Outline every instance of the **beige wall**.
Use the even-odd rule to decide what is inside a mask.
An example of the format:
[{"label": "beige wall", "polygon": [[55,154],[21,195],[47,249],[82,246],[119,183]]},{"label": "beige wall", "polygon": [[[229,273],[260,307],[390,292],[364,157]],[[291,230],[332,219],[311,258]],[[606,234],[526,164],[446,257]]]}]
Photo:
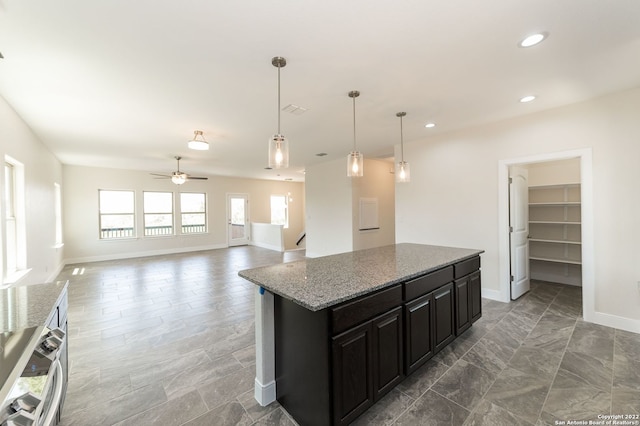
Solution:
[{"label": "beige wall", "polygon": [[482,288],[499,292],[501,283],[499,271],[498,186],[499,161],[571,150],[592,149],[594,263],[594,288],[595,310],[600,323],[616,324],[640,332],[640,268],[638,242],[640,238],[640,192],[636,189],[640,178],[640,168],[637,164],[640,153],[638,112],[640,108],[640,88],[589,101],[501,122],[405,144],[405,158],[411,163],[412,183],[396,189],[396,238],[398,242],[415,242],[477,248],[487,251],[482,255]]},{"label": "beige wall", "polygon": [[[62,184],[62,165],[57,159],[44,145],[29,127],[0,96],[0,151],[3,161],[6,154],[24,165],[25,185],[24,189],[26,242],[26,267],[32,270],[19,282],[24,283],[40,283],[53,280],[62,267],[63,247],[57,247],[55,239],[55,198],[54,183]],[[4,265],[4,235],[5,211],[1,208],[2,226],[1,231],[3,244],[0,250],[3,254],[1,261]],[[4,171],[0,176],[0,191],[4,200]]]},{"label": "beige wall", "polygon": [[[208,181],[191,181],[179,186],[173,184],[168,180],[154,179],[147,172],[75,166],[63,166],[64,183],[65,255],[68,263],[118,258],[227,247],[226,199],[229,193],[249,194],[250,221],[270,223],[270,195],[291,195],[293,200],[289,205],[289,228],[284,231],[286,249],[294,249],[297,235],[304,229],[304,183],[210,176]],[[142,190],[184,192],[206,192],[208,205],[208,233],[201,235],[182,235],[167,237],[140,237],[135,239],[106,241],[98,239],[98,189],[123,189],[136,191],[137,228],[142,230]]]},{"label": "beige wall", "polygon": [[[363,178],[352,179],[353,203],[352,211],[353,233],[353,250],[377,247],[395,243],[395,175],[389,172],[393,170],[394,164],[390,162],[369,159],[365,159],[364,167],[365,171]],[[360,198],[375,198],[378,202],[378,209],[379,229],[364,231],[359,231]]]},{"label": "beige wall", "polygon": [[[394,175],[389,172],[393,167],[392,163],[365,158],[364,167],[364,176],[360,178],[350,178],[346,176],[346,157],[312,166],[307,168],[305,178],[306,191],[307,257],[315,257],[386,245],[395,243]],[[359,231],[359,208],[360,198],[378,198],[379,230]]]}]

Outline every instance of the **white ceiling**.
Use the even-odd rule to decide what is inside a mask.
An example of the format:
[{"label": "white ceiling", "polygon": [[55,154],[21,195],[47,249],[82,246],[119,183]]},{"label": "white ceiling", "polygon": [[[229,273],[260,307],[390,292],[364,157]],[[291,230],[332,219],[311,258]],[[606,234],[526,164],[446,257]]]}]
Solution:
[{"label": "white ceiling", "polygon": [[[408,142],[463,128],[547,109],[640,85],[640,0],[394,0],[239,0],[235,1],[195,0],[165,1],[151,0],[0,0],[0,89],[1,94],[64,164],[169,172],[175,169],[174,155],[182,155],[181,169],[192,174],[303,180],[302,169],[314,163],[347,156],[353,143],[352,89],[362,92],[356,102],[358,147],[368,158],[392,155],[394,144],[400,143],[398,111],[404,111],[404,141]],[[282,112],[282,131],[291,144],[290,169],[267,171],[267,140],[277,129],[277,69],[270,63],[273,56],[285,56],[288,65],[281,72],[281,105],[296,104],[309,110],[300,116]],[[212,147],[208,152],[189,151],[185,143],[200,129]],[[548,31],[549,37],[539,45],[525,50],[516,45],[523,37],[537,31]],[[531,92],[539,97],[533,102],[521,105],[517,99]],[[423,128],[429,120],[438,124],[434,129]]]}]

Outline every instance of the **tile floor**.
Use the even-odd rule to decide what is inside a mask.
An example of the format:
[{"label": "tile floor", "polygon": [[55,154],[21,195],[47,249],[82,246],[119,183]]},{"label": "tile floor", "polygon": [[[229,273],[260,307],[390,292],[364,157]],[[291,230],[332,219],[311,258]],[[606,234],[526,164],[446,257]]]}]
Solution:
[{"label": "tile floor", "polygon": [[[305,252],[280,253],[248,246],[219,250],[66,266],[58,279],[69,279],[69,322],[70,378],[62,426],[143,425],[296,425],[277,403],[261,408],[252,397],[255,366],[253,310],[254,286],[237,276],[237,270],[301,258]],[[533,281],[531,292],[516,302],[508,304],[483,299],[483,318],[354,422],[359,425],[554,425],[557,420],[595,420],[601,414],[640,414],[640,335],[582,322],[580,288]]]}]

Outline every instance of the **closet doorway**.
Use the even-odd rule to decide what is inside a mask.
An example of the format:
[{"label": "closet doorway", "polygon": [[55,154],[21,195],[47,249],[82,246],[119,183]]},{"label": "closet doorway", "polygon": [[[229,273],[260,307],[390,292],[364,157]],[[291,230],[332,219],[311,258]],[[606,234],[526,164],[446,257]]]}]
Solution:
[{"label": "closet doorway", "polygon": [[528,175],[526,193],[528,209],[528,267],[531,279],[582,287],[583,299],[583,318],[589,322],[594,312],[593,229],[591,149],[586,149],[524,158],[500,161],[499,177],[500,181],[499,189],[500,275],[500,299],[506,302],[512,300],[512,263],[510,209],[510,189],[509,177],[512,170],[525,168]]}]

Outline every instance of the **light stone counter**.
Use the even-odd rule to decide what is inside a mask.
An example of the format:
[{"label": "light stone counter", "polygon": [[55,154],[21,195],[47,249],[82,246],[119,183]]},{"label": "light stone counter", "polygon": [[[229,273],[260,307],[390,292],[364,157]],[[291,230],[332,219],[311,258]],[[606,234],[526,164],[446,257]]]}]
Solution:
[{"label": "light stone counter", "polygon": [[317,311],[345,301],[424,274],[450,264],[479,255],[484,250],[436,246],[405,243],[309,259],[240,271],[239,275],[273,293],[289,299],[310,310]]},{"label": "light stone counter", "polygon": [[60,281],[55,283],[51,283],[28,285],[21,285],[0,290],[0,333],[19,330],[31,327],[45,326],[54,307],[58,305],[63,293],[67,286],[67,281]]},{"label": "light stone counter", "polygon": [[274,294],[290,300],[312,311],[318,311],[365,294],[405,281],[443,267],[481,254],[484,250],[423,245],[405,243],[358,251],[245,270],[239,272],[240,276],[256,284],[255,313],[256,345],[256,374],[254,390],[255,399],[264,407],[276,400],[275,362]]}]

